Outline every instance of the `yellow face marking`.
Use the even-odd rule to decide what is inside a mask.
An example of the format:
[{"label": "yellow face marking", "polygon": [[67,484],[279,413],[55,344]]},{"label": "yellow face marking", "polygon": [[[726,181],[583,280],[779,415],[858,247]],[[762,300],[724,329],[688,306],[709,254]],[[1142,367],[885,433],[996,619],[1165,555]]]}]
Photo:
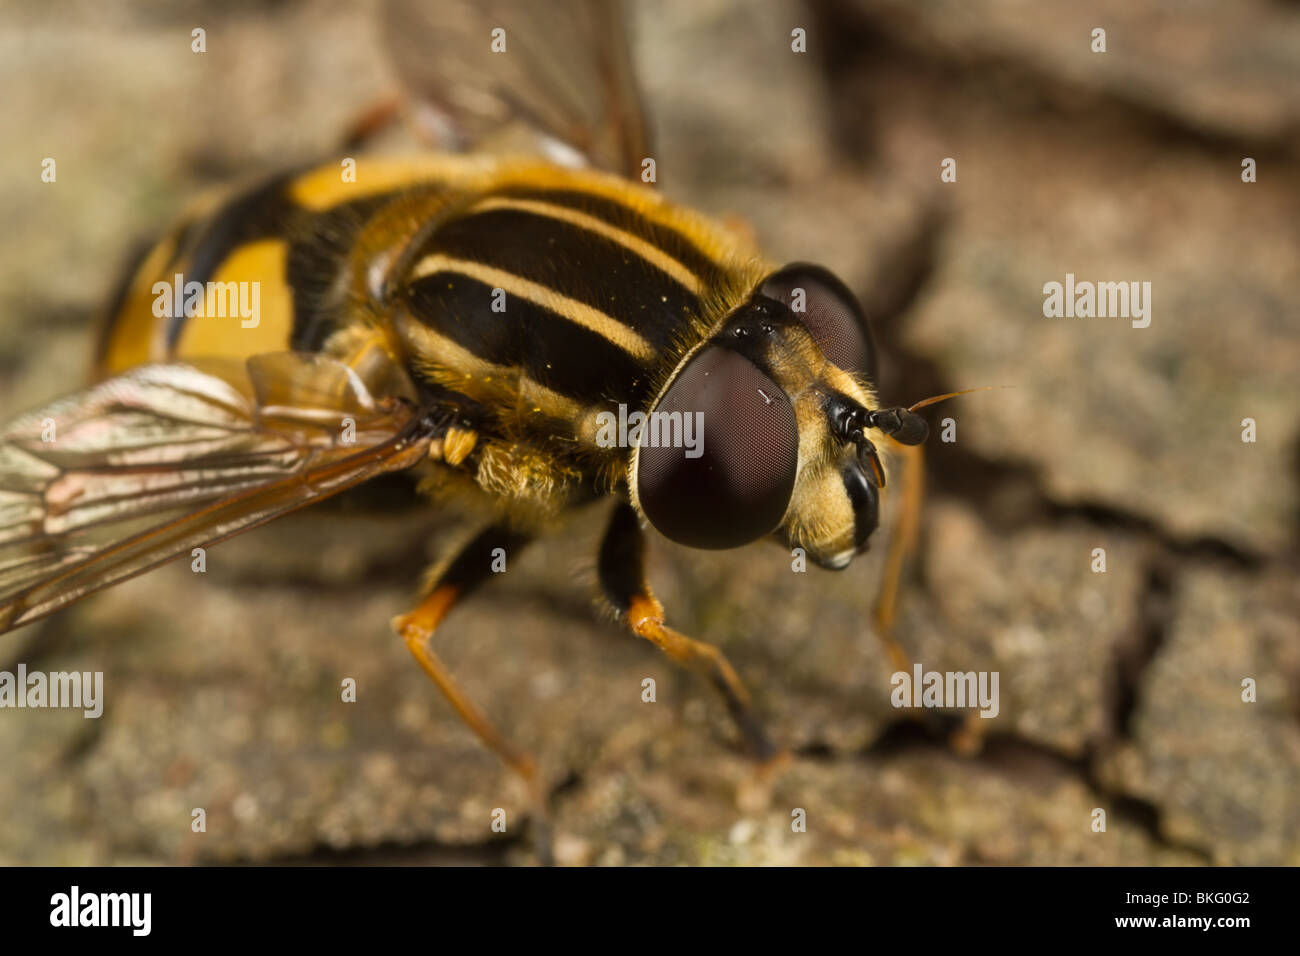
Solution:
[{"label": "yellow face marking", "polygon": [[655,352],[649,341],[606,313],[509,272],[471,261],[433,254],[418,262],[410,274],[412,280],[442,272],[453,272],[505,291],[508,296],[515,296],[545,308],[593,331],[636,358],[649,361],[655,357]]},{"label": "yellow face marking", "polygon": [[582,405],[570,398],[544,386],[517,370],[485,361],[402,311],[398,311],[394,320],[396,330],[417,364],[429,372],[436,382],[486,404],[503,400],[517,408],[561,420],[575,420],[582,414]]},{"label": "yellow face marking", "polygon": [[[223,263],[206,287],[204,299],[204,313],[186,319],[175,352],[175,357],[246,357],[262,353],[283,351],[289,348],[293,320],[292,293],[286,279],[288,244],[281,239],[265,239],[239,246]],[[242,301],[257,306],[255,317],[244,319],[236,306]],[[225,315],[207,313],[210,306],[225,307]]]},{"label": "yellow face marking", "polygon": [[498,209],[518,210],[565,222],[598,234],[615,242],[651,263],[697,296],[701,289],[700,279],[679,261],[645,240],[595,217],[560,205],[534,200],[493,197],[477,204],[470,210],[470,214]]}]

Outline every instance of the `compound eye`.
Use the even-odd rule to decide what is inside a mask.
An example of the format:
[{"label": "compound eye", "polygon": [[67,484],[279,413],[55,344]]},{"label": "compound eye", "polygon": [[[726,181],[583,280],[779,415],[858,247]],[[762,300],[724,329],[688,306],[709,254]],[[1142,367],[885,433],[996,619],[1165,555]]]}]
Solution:
[{"label": "compound eye", "polygon": [[[759,368],[735,351],[713,344],[702,349],[682,369],[646,421],[641,435],[634,480],[641,508],[655,529],[671,540],[690,547],[715,550],[741,546],[769,534],[778,527],[791,499],[797,467],[798,433],[793,407],[784,392]],[[693,437],[693,442],[671,440],[673,436]]]},{"label": "compound eye", "polygon": [[797,263],[785,267],[767,278],[759,289],[760,294],[783,302],[805,326],[818,344],[829,361],[843,370],[865,375],[872,383],[876,383],[876,353],[868,321],[854,295],[838,278],[822,267],[804,263]]}]

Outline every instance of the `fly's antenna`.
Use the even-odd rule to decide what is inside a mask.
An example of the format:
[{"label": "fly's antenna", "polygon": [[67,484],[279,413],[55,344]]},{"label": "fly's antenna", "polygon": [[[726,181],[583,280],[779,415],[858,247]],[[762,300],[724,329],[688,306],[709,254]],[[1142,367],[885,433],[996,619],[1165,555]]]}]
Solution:
[{"label": "fly's antenna", "polygon": [[929,425],[916,411],[922,408],[957,396],[990,389],[998,386],[986,386],[939,395],[922,400],[909,407],[899,407],[871,410],[837,393],[829,397],[825,407],[833,431],[841,440],[855,444],[861,463],[871,471],[878,487],[885,487],[885,475],[875,448],[867,436],[867,429],[876,429],[903,445],[913,446],[923,443],[929,435]]},{"label": "fly's antenna", "polygon": [[997,388],[1011,388],[1015,386],[1006,385],[1002,386],[985,386],[952,392],[926,398],[910,406],[907,410],[913,412],[925,407],[959,396]]},{"label": "fly's antenna", "polygon": [[861,447],[866,429],[875,428],[901,444],[910,446],[922,444],[929,435],[928,423],[916,413],[921,408],[962,395],[991,389],[998,386],[985,386],[938,395],[924,399],[908,407],[898,407],[870,410],[852,404],[840,412],[843,423],[839,428],[844,437],[855,442]]},{"label": "fly's antenna", "polygon": [[880,410],[867,414],[874,417],[873,427],[880,429],[900,443],[906,445],[916,445],[925,441],[929,432],[928,424],[916,412],[920,409],[959,396],[992,389],[997,387],[1008,388],[1014,386],[983,386],[975,388],[956,391],[926,398],[906,408],[900,407]]}]

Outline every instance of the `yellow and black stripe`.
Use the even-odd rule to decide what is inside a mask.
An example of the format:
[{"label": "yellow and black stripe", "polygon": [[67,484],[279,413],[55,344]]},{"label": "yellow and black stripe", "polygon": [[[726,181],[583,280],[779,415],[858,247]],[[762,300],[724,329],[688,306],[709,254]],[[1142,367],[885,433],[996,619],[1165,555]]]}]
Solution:
[{"label": "yellow and black stripe", "polygon": [[475,198],[426,237],[411,257],[404,292],[411,316],[425,328],[409,338],[438,366],[454,365],[471,355],[484,374],[513,374],[551,418],[571,417],[578,408],[622,402],[638,409],[651,397],[664,368],[698,337],[700,326],[715,310],[721,291],[740,284],[741,260],[697,238],[672,218],[681,215],[666,204],[650,204],[631,186],[622,197],[616,192],[507,183]]},{"label": "yellow and black stripe", "polygon": [[[358,162],[356,182],[343,182],[336,166],[278,176],[205,215],[191,217],[149,253],[121,288],[98,355],[101,372],[111,372],[139,362],[209,356],[242,356],[281,349],[320,350],[336,332],[354,322],[389,322],[418,381],[422,374],[431,387],[463,383],[471,399],[501,401],[505,396],[550,419],[574,418],[593,405],[622,402],[638,408],[651,397],[658,381],[721,311],[748,293],[761,270],[751,250],[729,231],[664,201],[652,191],[603,174],[564,170],[543,164],[432,156],[421,160]],[[259,282],[262,313],[256,330],[229,318],[152,315],[152,285],[179,273],[188,281]],[[356,280],[377,270],[381,283]],[[380,302],[357,302],[368,293]]]}]

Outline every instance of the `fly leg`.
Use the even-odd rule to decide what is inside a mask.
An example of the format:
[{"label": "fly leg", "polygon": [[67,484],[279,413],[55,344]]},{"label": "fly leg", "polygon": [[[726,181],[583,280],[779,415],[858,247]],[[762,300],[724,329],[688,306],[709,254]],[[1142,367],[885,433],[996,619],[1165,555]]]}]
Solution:
[{"label": "fly leg", "polygon": [[693,670],[719,689],[750,751],[763,764],[773,764],[782,754],[769,739],[752,707],[750,696],[727,658],[714,646],[688,637],[666,626],[663,607],[651,592],[645,578],[644,561],[644,539],[635,510],[625,502],[619,502],[615,507],[600,548],[598,570],[602,590],[622,619],[634,634],[651,642],[675,663]]},{"label": "fly leg", "polygon": [[[912,674],[912,663],[893,633],[903,571],[917,544],[924,496],[924,454],[922,445],[906,445],[886,439],[901,460],[900,504],[887,550],[882,582],[875,608],[875,630],[896,670]],[[974,711],[957,720],[956,728],[945,718],[942,722],[951,748],[961,754],[976,754],[982,747],[985,724]],[[933,723],[930,712],[922,712],[919,716],[927,723]]]},{"label": "fly leg", "polygon": [[900,501],[887,547],[883,576],[874,609],[875,632],[895,668],[911,673],[912,665],[909,656],[895,638],[894,627],[903,571],[907,561],[915,550],[919,532],[924,493],[924,454],[922,445],[905,445],[886,439],[901,459],[902,473],[900,482],[890,482],[890,489],[899,485]]},{"label": "fly leg", "polygon": [[402,112],[405,105],[403,95],[396,93],[391,93],[374,102],[362,113],[356,116],[346,130],[341,145],[347,151],[363,148],[372,142],[402,119]]},{"label": "fly leg", "polygon": [[458,715],[480,739],[527,782],[540,807],[544,807],[536,761],[500,733],[483,711],[464,691],[431,646],[434,633],[449,611],[478,587],[490,575],[494,551],[500,547],[510,554],[526,545],[528,537],[498,526],[492,526],[481,532],[459,551],[441,573],[437,575],[427,595],[413,611],[393,619],[393,626],[426,674],[444,695]]}]

